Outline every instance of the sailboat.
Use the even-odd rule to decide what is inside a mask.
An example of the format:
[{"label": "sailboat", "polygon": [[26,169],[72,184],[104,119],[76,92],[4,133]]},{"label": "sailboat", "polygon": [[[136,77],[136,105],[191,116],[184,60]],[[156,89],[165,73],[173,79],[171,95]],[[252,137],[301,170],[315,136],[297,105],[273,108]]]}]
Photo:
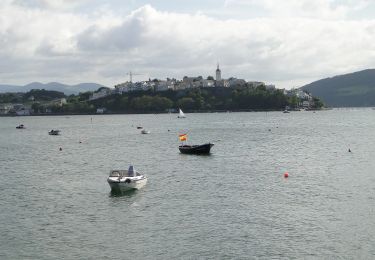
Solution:
[{"label": "sailboat", "polygon": [[186,118],[186,117],[182,110],[180,109],[179,108],[179,113],[178,118]]}]

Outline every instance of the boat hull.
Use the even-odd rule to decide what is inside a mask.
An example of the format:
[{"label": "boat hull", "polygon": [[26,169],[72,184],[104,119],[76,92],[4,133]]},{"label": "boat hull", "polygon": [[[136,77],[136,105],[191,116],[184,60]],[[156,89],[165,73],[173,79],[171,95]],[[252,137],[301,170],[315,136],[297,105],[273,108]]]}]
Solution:
[{"label": "boat hull", "polygon": [[214,144],[212,143],[206,143],[208,144],[198,145],[183,145],[179,146],[179,149],[181,153],[186,154],[209,154],[210,152],[210,150]]},{"label": "boat hull", "polygon": [[107,180],[108,183],[113,191],[122,191],[137,190],[145,186],[147,182],[147,177],[137,178],[131,178],[127,177],[119,179],[120,178],[109,177]]}]

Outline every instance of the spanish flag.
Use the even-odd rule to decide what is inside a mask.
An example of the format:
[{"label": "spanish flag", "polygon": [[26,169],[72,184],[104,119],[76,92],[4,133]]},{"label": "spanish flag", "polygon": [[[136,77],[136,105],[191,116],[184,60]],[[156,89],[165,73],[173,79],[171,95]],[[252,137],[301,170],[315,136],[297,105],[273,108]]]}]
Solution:
[{"label": "spanish flag", "polygon": [[180,134],[179,137],[180,141],[186,141],[187,139],[187,134]]}]

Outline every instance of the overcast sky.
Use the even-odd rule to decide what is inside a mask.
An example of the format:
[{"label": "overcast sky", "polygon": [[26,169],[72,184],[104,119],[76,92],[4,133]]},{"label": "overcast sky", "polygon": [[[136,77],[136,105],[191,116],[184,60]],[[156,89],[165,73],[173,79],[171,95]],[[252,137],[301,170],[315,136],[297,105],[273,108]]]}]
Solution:
[{"label": "overcast sky", "polygon": [[70,84],[85,82],[94,82],[110,86],[128,80],[127,72],[132,71],[135,75],[133,80],[173,77],[180,79],[184,76],[213,76],[219,61],[223,78],[234,77],[274,84],[279,88],[297,87],[321,78],[375,67],[375,1],[365,0],[182,0],[158,0],[154,1],[130,0],[0,0],[0,84],[15,84],[22,85],[35,81],[46,83],[53,81]]}]

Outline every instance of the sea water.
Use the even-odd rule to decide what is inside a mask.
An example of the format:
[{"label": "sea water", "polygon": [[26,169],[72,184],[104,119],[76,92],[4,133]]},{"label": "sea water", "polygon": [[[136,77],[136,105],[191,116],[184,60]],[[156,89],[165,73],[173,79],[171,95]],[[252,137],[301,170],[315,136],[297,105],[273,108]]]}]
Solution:
[{"label": "sea water", "polygon": [[[303,111],[286,114],[279,112],[186,114],[187,118],[178,119],[176,114],[20,117],[0,118],[0,259],[295,259],[318,258],[375,259],[375,111],[370,109],[341,109],[328,111]],[[148,184],[141,190],[123,194],[112,194],[106,179],[111,169],[127,169],[130,164],[148,177]],[[178,134],[187,133],[189,144],[215,143],[210,156],[183,155],[178,152]],[[61,130],[61,136],[47,135],[52,128]],[[151,132],[147,135],[142,135],[136,126],[142,126]],[[15,129],[20,123],[25,124],[26,129]],[[283,178],[285,172],[289,172],[289,178]]]}]

